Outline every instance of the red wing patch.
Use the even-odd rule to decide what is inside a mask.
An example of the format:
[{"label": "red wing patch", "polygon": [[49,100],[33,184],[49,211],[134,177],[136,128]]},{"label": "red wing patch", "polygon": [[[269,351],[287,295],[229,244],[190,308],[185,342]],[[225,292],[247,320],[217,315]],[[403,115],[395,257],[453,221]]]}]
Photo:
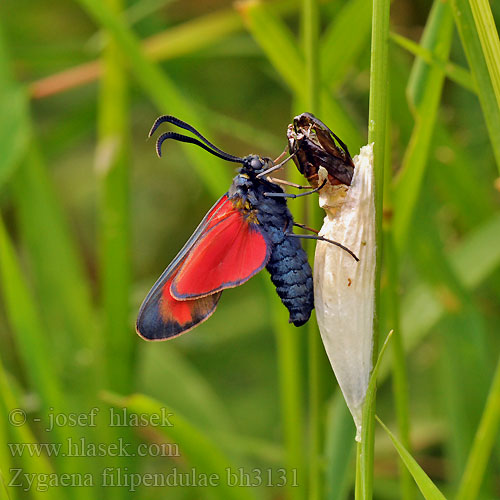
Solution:
[{"label": "red wing patch", "polygon": [[238,286],[248,280],[265,266],[269,258],[270,249],[257,225],[251,222],[238,210],[232,208],[232,210],[219,210],[213,219],[218,221],[210,224],[190,252],[173,281],[171,287],[172,296],[180,300],[209,295],[227,288]]}]

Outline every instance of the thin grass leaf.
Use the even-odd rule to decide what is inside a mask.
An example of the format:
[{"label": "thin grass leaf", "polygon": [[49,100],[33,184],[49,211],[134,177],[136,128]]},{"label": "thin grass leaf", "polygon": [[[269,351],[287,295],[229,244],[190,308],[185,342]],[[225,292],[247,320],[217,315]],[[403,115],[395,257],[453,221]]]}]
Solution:
[{"label": "thin grass leaf", "polygon": [[[23,277],[11,242],[0,218],[0,285],[5,303],[6,311],[20,355],[23,361],[31,386],[39,396],[44,416],[49,415],[52,408],[57,408],[58,412],[65,412],[64,397],[53,365],[47,362],[51,357],[51,351],[45,335],[46,330],[42,323],[36,306]],[[55,443],[67,443],[70,436],[69,427],[60,426],[52,428],[51,437]],[[75,462],[69,461],[62,455],[53,457],[62,472],[74,472]],[[77,488],[71,492],[70,497],[84,498],[83,490]]]},{"label": "thin grass leaf", "polygon": [[53,365],[47,364],[46,360],[50,359],[50,349],[45,336],[45,329],[42,324],[34,301],[28,289],[18,263],[13,247],[2,220],[0,220],[0,284],[2,291],[9,322],[15,334],[15,338],[19,351],[23,358],[32,385],[41,397],[46,410],[51,406],[57,406],[61,401],[61,391],[58,385],[58,377],[53,369]]},{"label": "thin grass leaf", "polygon": [[477,429],[475,437],[468,459],[467,463],[456,498],[460,500],[464,500],[477,497],[489,459],[492,450],[500,427],[500,361],[499,359],[488,397],[480,423]]},{"label": "thin grass leaf", "polygon": [[205,123],[212,123],[216,125],[218,131],[223,133],[231,137],[252,145],[258,145],[259,151],[268,151],[273,154],[277,151],[282,150],[286,142],[282,134],[279,136],[260,127],[256,127],[241,120],[216,111],[207,107],[200,103],[195,103],[196,112],[201,115]]},{"label": "thin grass leaf", "polygon": [[[438,298],[442,297],[443,305],[449,304],[447,317],[439,323],[444,347],[441,364],[444,407],[447,417],[449,437],[446,443],[449,454],[450,482],[455,482],[463,469],[468,449],[472,441],[473,431],[471,424],[478,422],[488,384],[491,363],[488,345],[488,333],[482,318],[482,314],[475,304],[474,298],[460,282],[443,251],[443,241],[438,229],[432,222],[435,213],[439,208],[436,202],[425,191],[423,203],[426,207],[415,222],[414,229],[416,237],[411,250],[420,275],[431,287]],[[461,378],[463,373],[470,373],[459,385],[455,382]],[[483,366],[482,370],[478,371],[476,366]]]},{"label": "thin grass leaf", "polygon": [[0,186],[4,185],[6,181],[10,178],[25,153],[29,140],[29,128],[27,116],[27,104],[28,100],[25,90],[19,87],[12,86],[11,88],[0,91],[0,108],[2,112],[0,119],[0,149],[3,153],[0,156]]},{"label": "thin grass leaf", "polygon": [[[374,431],[373,427],[374,423],[374,410],[377,387],[377,378],[380,365],[392,336],[393,330],[387,336],[382,346],[378,355],[377,360],[371,374],[363,408],[363,417],[361,441],[357,446],[356,469],[356,480],[355,497],[361,499],[372,498],[373,492],[373,461]],[[371,443],[363,443],[363,440],[373,439]],[[368,458],[362,455],[368,453]]]},{"label": "thin grass leaf", "polygon": [[[159,61],[194,53],[203,48],[210,47],[217,42],[226,38],[230,35],[239,31],[244,27],[241,17],[233,8],[221,10],[207,14],[173,27],[149,38],[143,45],[145,54],[154,61]],[[277,14],[286,14],[297,9],[298,0],[279,0],[268,3],[271,11]]]},{"label": "thin grass leaf", "polygon": [[281,20],[276,14],[272,13],[270,9],[264,4],[259,1],[253,2],[241,3],[238,8],[246,26],[256,41],[269,59],[273,67],[283,79],[286,84],[297,94],[304,95],[301,79],[298,72],[304,65],[304,59],[294,36],[290,30]]},{"label": "thin grass leaf", "polygon": [[[392,357],[392,384],[394,403],[399,435],[406,447],[410,450],[410,416],[408,388],[409,383],[400,320],[400,300],[399,293],[400,273],[399,258],[395,250],[392,227],[392,217],[383,217],[384,256],[383,254],[386,286],[381,287],[380,305],[383,330],[393,330]],[[392,213],[393,209],[391,188],[393,180],[392,163],[392,156],[387,154],[385,160],[383,204],[385,213]],[[411,477],[401,460],[399,466],[399,481],[401,498],[405,500],[412,500],[415,496],[414,485]],[[387,121],[386,144],[386,151],[392,151],[393,140],[391,132],[392,122],[392,113],[391,101],[389,101],[389,117]],[[391,79],[390,93],[400,83]]]},{"label": "thin grass leaf", "polygon": [[[406,448],[410,450],[410,424],[408,386],[408,375],[404,350],[403,339],[400,323],[399,276],[399,260],[394,245],[391,221],[388,217],[384,222],[383,226],[384,234],[384,264],[386,271],[386,278],[387,282],[385,295],[381,295],[381,309],[385,309],[385,315],[387,319],[388,328],[394,330],[392,347],[392,383],[396,415],[399,435]],[[388,154],[385,161],[384,183],[384,209],[388,214],[393,211],[391,196],[392,171],[391,158]],[[400,484],[401,498],[407,500],[414,499],[414,486],[410,475],[401,461],[399,465],[400,475]],[[390,125],[388,120],[386,140],[386,150],[391,151],[392,140],[390,130]]]},{"label": "thin grass leaf", "polygon": [[[493,63],[497,56],[496,50],[490,54],[485,54],[482,48],[481,41],[478,34],[470,4],[468,0],[451,0],[451,4],[455,21],[469,66],[477,87],[479,100],[485,121],[499,172],[500,172],[500,108],[488,69],[488,65]],[[494,29],[494,25],[487,30]],[[489,63],[485,59],[489,58]]]},{"label": "thin grass leaf", "polygon": [[[11,423],[8,417],[11,411],[22,407],[11,389],[7,374],[1,362],[0,363],[0,426],[3,430],[3,435],[0,441],[2,452],[5,451],[8,460],[4,460],[0,461],[3,474],[1,479],[4,483],[4,486],[8,493],[7,485],[10,480],[7,471],[11,472],[7,463],[11,461],[12,455],[7,453],[8,447],[8,442],[14,445],[18,443],[20,444],[37,445],[38,443],[28,424],[18,426]],[[19,459],[18,464],[22,466],[23,470],[27,472],[42,474],[50,474],[55,472],[49,460],[44,454],[28,453],[24,453]],[[33,487],[30,493],[37,499],[46,499],[46,494]],[[51,497],[58,500],[67,497],[62,494],[60,489],[56,488],[51,490]],[[15,495],[18,488],[12,490]],[[18,498],[17,493],[14,497]]]},{"label": "thin grass leaf", "polygon": [[[349,0],[343,7],[327,28],[321,40],[320,61],[322,82],[329,88],[335,89],[339,87],[346,77],[354,64],[367,47],[369,41],[372,15],[372,2],[368,0]],[[347,39],[350,43],[345,43]]]},{"label": "thin grass leaf", "polygon": [[[138,373],[138,386],[149,396],[162,401],[167,401],[174,410],[186,415],[190,415],[191,422],[198,427],[220,430],[224,429],[229,433],[235,433],[235,426],[217,393],[204,376],[173,346],[167,343],[150,343],[143,346],[140,352],[141,356],[137,369]],[[169,384],[158,384],[158,380],[169,380]]]},{"label": "thin grass leaf", "polygon": [[9,179],[24,153],[28,143],[29,133],[27,105],[28,101],[25,89],[15,83],[12,77],[9,57],[2,30],[0,25],[0,108],[2,112],[0,119],[0,150],[2,153],[0,156],[0,188]]},{"label": "thin grass leaf", "polygon": [[[500,214],[497,214],[477,229],[470,233],[459,246],[448,255],[449,263],[455,274],[466,290],[473,290],[489,277],[500,265]],[[420,283],[413,286],[405,295],[401,304],[401,326],[405,336],[405,352],[412,352],[429,331],[446,312],[445,305],[438,301],[430,286]],[[381,377],[387,375],[388,367],[386,364],[381,371]]]},{"label": "thin grass leaf", "polygon": [[[474,308],[474,301],[462,305],[460,311],[449,314],[439,322],[439,333],[442,340],[441,356],[438,368],[438,374],[443,401],[444,414],[447,424],[447,438],[445,443],[448,466],[448,484],[455,490],[464,471],[468,454],[473,441],[475,428],[479,421],[486,397],[491,373],[491,365],[488,332],[480,311]],[[485,490],[486,495],[495,496],[491,486],[489,493]],[[456,380],[462,380],[459,385]],[[462,375],[468,373],[467,378]],[[479,371],[478,366],[483,367]]]},{"label": "thin grass leaf", "polygon": [[[238,470],[229,461],[216,443],[209,438],[199,429],[179,414],[174,414],[172,418],[172,426],[154,427],[166,442],[172,442],[179,445],[183,458],[196,469],[198,474],[203,472],[209,475],[214,473],[219,479],[219,485],[215,488],[217,498],[224,499],[238,500],[255,499],[252,489],[238,486],[231,487],[227,480],[227,470],[234,471]],[[141,394],[137,394],[124,398],[111,393],[104,393],[102,397],[104,401],[118,408],[125,408],[133,414],[142,415],[158,415],[164,412],[175,413],[165,405]]]},{"label": "thin grass leaf", "polygon": [[[99,247],[100,275],[103,329],[105,333],[105,357],[106,377],[103,386],[124,394],[130,393],[134,384],[135,360],[135,351],[138,344],[130,319],[131,261],[130,234],[129,179],[129,118],[126,74],[122,54],[114,40],[110,40],[105,49],[102,59],[103,73],[100,84],[97,124],[98,132],[98,143],[96,149],[96,171],[100,185],[99,236]],[[119,469],[136,470],[136,462],[126,457],[109,457],[107,465]],[[131,428],[117,430],[109,428],[108,432],[116,440],[121,438],[127,442],[133,442],[133,433]],[[122,0],[109,0],[105,3],[116,12],[118,17],[123,5]],[[127,493],[118,488],[111,488],[108,492],[108,498],[124,498]]]},{"label": "thin grass leaf", "polygon": [[[222,10],[195,18],[144,39],[140,43],[145,56],[152,61],[163,61],[195,52],[208,47],[241,30],[243,26],[241,16],[232,8],[226,10]],[[99,61],[95,60],[78,65],[35,81],[29,87],[29,94],[36,99],[45,98],[91,82],[99,78],[101,74],[101,69]],[[285,14],[291,12],[297,8],[298,0],[279,0],[268,4],[273,12]],[[136,3],[131,9],[140,4]]]},{"label": "thin grass leaf", "polygon": [[[138,40],[131,30],[119,19],[118,19],[106,5],[98,0],[77,0],[94,19],[97,23],[108,31],[120,48],[124,58],[128,61],[136,79],[152,100],[162,112],[175,115],[199,128],[203,131],[208,128],[202,125],[199,118],[187,99],[183,96],[175,85],[159,67],[147,59]],[[230,181],[231,176],[229,169],[218,160],[206,154],[203,150],[187,145],[186,153],[193,162],[199,176],[213,195],[220,196]]]},{"label": "thin grass leaf", "polygon": [[414,41],[392,31],[390,35],[391,40],[404,49],[414,55],[418,57],[430,65],[433,65],[441,69],[451,81],[453,81],[464,88],[472,92],[477,93],[477,89],[470,73],[468,70],[447,60],[444,60],[436,55],[436,54],[424,46],[416,43]]},{"label": "thin grass leaf", "polygon": [[36,144],[32,144],[25,160],[18,170],[12,184],[21,233],[28,251],[38,290],[42,313],[45,321],[50,328],[44,334],[54,338],[54,365],[56,372],[68,376],[72,388],[78,387],[78,401],[85,406],[85,397],[90,397],[103,364],[99,358],[101,351],[101,341],[98,335],[91,300],[90,285],[70,232],[63,210],[55,194]]},{"label": "thin grass leaf", "polygon": [[441,151],[450,152],[451,156],[449,160],[436,158],[439,163],[439,167],[430,169],[429,172],[431,184],[436,186],[437,190],[444,194],[450,205],[459,213],[458,217],[465,230],[471,230],[481,223],[487,220],[496,209],[495,203],[491,187],[488,182],[477,182],[478,177],[477,170],[469,168],[477,161],[469,148],[463,146],[458,138],[438,119],[435,131],[435,144]]},{"label": "thin grass leaf", "polygon": [[377,415],[376,418],[379,423],[388,434],[398,453],[412,475],[418,487],[425,499],[432,500],[445,500],[444,496],[435,485],[416,461],[398,440],[378,417]]},{"label": "thin grass leaf", "polygon": [[[370,87],[368,129],[368,144],[373,143],[373,161],[375,189],[376,257],[375,282],[375,300],[373,324],[373,343],[372,358],[375,362],[378,350],[379,327],[378,322],[380,306],[380,291],[382,243],[382,219],[384,175],[387,151],[385,151],[389,103],[387,83],[389,78],[388,67],[388,44],[390,13],[390,0],[373,0],[370,75]],[[356,492],[356,499],[371,499],[373,495],[374,431],[376,380],[380,356],[373,369],[363,407],[361,441],[357,448]],[[381,348],[381,356],[387,344]]]},{"label": "thin grass leaf", "polygon": [[1,482],[0,491],[0,499],[3,500],[11,500],[12,497],[11,497],[7,488],[7,485],[4,478],[4,473],[3,475],[1,468],[0,471],[0,484]]},{"label": "thin grass leaf", "polygon": [[[393,223],[395,244],[399,255],[404,250],[410,229],[413,215],[420,191],[429,156],[430,148],[444,81],[444,73],[439,67],[431,66],[417,59],[413,68],[408,87],[408,97],[415,116],[415,125],[410,142],[404,156],[402,167],[395,181],[394,194],[394,219]],[[425,28],[421,45],[437,54],[440,59],[447,59],[450,51],[453,29],[453,21],[449,5],[439,0],[435,0]]]},{"label": "thin grass leaf", "polygon": [[500,108],[500,42],[489,2],[486,0],[469,0],[470,5],[484,56],[488,69],[492,85],[496,98],[498,107]]},{"label": "thin grass leaf", "polygon": [[346,405],[340,390],[337,390],[329,406],[326,428],[325,451],[326,467],[324,496],[330,500],[346,500],[348,496],[353,474],[349,471],[353,461],[354,441],[355,433],[352,424],[352,417]]},{"label": "thin grass leaf", "polygon": [[[123,17],[129,26],[132,26],[136,24],[169,5],[174,0],[141,0],[131,5],[123,11]],[[105,33],[102,31],[98,31],[88,39],[87,45],[97,51],[97,50],[103,50],[106,43]]]},{"label": "thin grass leaf", "polygon": [[[273,66],[287,85],[296,96],[300,97],[300,106],[306,106],[308,102],[308,97],[302,81],[303,75],[306,74],[305,62],[300,50],[290,30],[276,14],[263,3],[254,1],[241,4],[239,8],[246,26]],[[352,150],[356,150],[365,142],[357,126],[349,115],[332,96],[326,88],[322,87],[319,106],[323,114],[322,118],[326,123],[335,123],[335,131]]]},{"label": "thin grass leaf", "polygon": [[[103,76],[101,83],[99,102],[98,128],[99,140],[97,148],[96,168],[100,183],[100,242],[101,296],[103,307],[103,328],[106,333],[106,357],[108,369],[107,384],[111,389],[124,394],[131,392],[135,351],[137,343],[129,318],[130,278],[131,272],[129,182],[128,148],[126,146],[129,141],[129,124],[127,104],[127,86],[122,54],[112,40],[106,48],[103,58]],[[118,12],[121,3],[113,0],[107,3]]]},{"label": "thin grass leaf", "polygon": [[[287,471],[297,470],[299,487],[293,487],[289,485],[288,494],[291,499],[298,500],[306,498],[306,491],[303,485],[306,481],[305,471],[303,434],[304,430],[303,413],[304,403],[303,384],[301,378],[302,365],[301,350],[301,345],[295,331],[287,323],[287,314],[280,304],[272,308],[273,329],[275,333],[277,348],[277,357],[279,382],[281,399],[281,409],[283,432],[286,454],[286,467]],[[271,283],[267,281],[266,290],[270,297],[276,295]]]},{"label": "thin grass leaf", "polygon": [[[322,437],[321,420],[321,367],[320,362],[323,351],[316,321],[312,320],[307,327],[308,332],[309,404],[309,440],[308,500],[314,500],[322,498],[321,463],[321,444]],[[320,106],[320,90],[319,45],[319,6],[316,0],[302,0],[302,44],[304,48],[304,52],[306,75],[306,109],[318,116],[323,116]],[[316,204],[312,197],[303,200],[303,211],[312,213]],[[309,257],[315,258],[313,248],[309,245]],[[297,95],[297,101],[302,97]],[[310,223],[306,218],[305,223]]]}]

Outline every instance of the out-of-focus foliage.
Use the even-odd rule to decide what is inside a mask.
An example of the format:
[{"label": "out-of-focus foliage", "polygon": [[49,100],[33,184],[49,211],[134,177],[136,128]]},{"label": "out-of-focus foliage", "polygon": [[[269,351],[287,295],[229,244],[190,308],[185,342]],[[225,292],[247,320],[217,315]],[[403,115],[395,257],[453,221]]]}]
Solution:
[{"label": "out-of-focus foliage", "polygon": [[[0,4],[0,290],[2,298],[0,333],[0,498],[130,498],[133,491],[142,499],[241,498],[347,498],[354,490],[354,429],[322,350],[315,353],[314,332],[287,326],[287,316],[265,273],[241,287],[224,292],[215,315],[188,335],[166,343],[146,343],[133,332],[134,317],[143,297],[218,196],[226,191],[235,168],[189,145],[167,144],[160,161],[146,135],[158,114],[178,114],[231,154],[277,157],[286,145],[286,128],[293,116],[309,107],[355,152],[368,138],[372,1],[318,2],[318,16],[309,16],[305,1],[250,1],[108,0],[6,0]],[[414,498],[418,493],[406,465],[424,493],[469,498],[500,496],[499,377],[495,372],[500,351],[500,208],[497,32],[488,19],[500,20],[499,4],[476,0],[399,0],[392,3],[387,90],[389,123],[385,140],[384,261],[381,279],[379,323],[382,337],[395,330],[379,372],[376,412],[397,438],[377,427],[373,488],[376,498]],[[290,201],[297,217],[304,221],[304,206]],[[202,486],[211,473],[221,486]]]}]

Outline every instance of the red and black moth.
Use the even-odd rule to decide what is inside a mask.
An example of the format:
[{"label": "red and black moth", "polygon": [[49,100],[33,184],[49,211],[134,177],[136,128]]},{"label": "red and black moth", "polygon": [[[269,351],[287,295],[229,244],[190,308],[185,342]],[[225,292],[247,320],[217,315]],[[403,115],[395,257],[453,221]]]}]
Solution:
[{"label": "red and black moth", "polygon": [[[286,198],[302,196],[318,191],[322,186],[298,195],[285,193],[279,185],[265,177],[283,164],[275,165],[272,160],[255,155],[239,157],[228,154],[215,146],[190,125],[172,116],[165,115],[157,118],[150,132],[150,137],[162,123],[168,122],[192,133],[195,137],[172,132],[163,133],[157,140],[156,149],[160,157],[163,142],[168,139],[195,144],[221,159],[241,165],[229,189],[208,212],[187,242],[157,281],[146,297],[139,311],[136,326],[137,333],[146,340],[164,340],[176,337],[190,330],[210,317],[215,310],[223,290],[241,285],[265,267],[269,272],[278,294],[290,313],[289,321],[296,326],[303,325],[309,318],[314,306],[312,272],[305,253],[300,242],[300,238],[325,239],[315,235],[301,235],[293,233],[295,223],[286,203]],[[348,252],[356,259],[352,252],[338,243],[331,242]]]}]

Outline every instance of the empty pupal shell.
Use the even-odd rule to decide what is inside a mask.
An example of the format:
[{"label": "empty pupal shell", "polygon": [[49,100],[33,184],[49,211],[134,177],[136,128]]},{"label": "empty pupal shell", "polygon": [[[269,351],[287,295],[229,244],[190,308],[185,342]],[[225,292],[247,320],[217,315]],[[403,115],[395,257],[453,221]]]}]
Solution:
[{"label": "empty pupal shell", "polygon": [[[315,254],[314,276],[315,303],[317,319],[322,339],[332,367],[356,426],[356,440],[360,439],[362,416],[362,407],[365,397],[372,365],[376,246],[375,231],[375,215],[373,173],[373,143],[362,148],[359,155],[354,158],[355,168],[351,186],[326,184],[320,192],[319,203],[326,213],[320,235],[344,245],[359,257],[358,263],[348,253],[329,243],[318,241]],[[319,173],[321,183],[327,176],[326,170],[320,166]]]}]

